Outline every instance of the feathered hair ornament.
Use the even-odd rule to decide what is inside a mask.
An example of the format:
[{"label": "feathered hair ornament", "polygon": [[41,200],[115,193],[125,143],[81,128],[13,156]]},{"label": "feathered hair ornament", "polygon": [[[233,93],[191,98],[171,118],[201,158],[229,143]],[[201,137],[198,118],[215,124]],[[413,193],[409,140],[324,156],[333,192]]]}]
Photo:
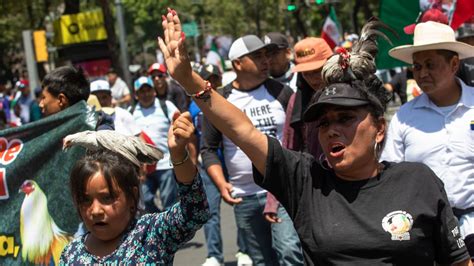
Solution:
[{"label": "feathered hair ornament", "polygon": [[375,58],[378,51],[377,42],[377,37],[380,36],[392,44],[389,38],[384,33],[379,30],[381,28],[387,29],[395,35],[398,36],[396,32],[378,19],[373,17],[363,27],[358,41],[354,45],[351,52],[347,52],[344,48],[338,48],[335,55],[328,59],[322,70],[322,75],[324,80],[327,84],[339,82],[349,82],[355,79],[364,79],[368,75],[376,73]]},{"label": "feathered hair ornament", "polygon": [[377,37],[381,37],[391,44],[392,43],[385,33],[381,32],[380,29],[386,29],[398,38],[397,33],[377,18],[373,17],[362,28],[359,40],[354,44],[350,52],[341,47],[336,49],[336,54],[329,58],[323,67],[322,72],[322,78],[326,84],[339,83],[351,83],[356,80],[364,81],[369,93],[379,99],[378,102],[385,108],[386,103],[390,100],[390,95],[383,87],[383,83],[379,80],[375,74],[376,70],[375,58],[378,52]]},{"label": "feathered hair ornament", "polygon": [[100,150],[106,150],[120,155],[139,167],[141,163],[153,163],[163,158],[163,154],[160,150],[153,146],[142,142],[138,137],[126,136],[111,130],[102,130],[100,131],[85,131],[66,136],[63,141],[63,148],[64,150],[72,146],[76,145],[84,147],[90,152],[94,152]]}]

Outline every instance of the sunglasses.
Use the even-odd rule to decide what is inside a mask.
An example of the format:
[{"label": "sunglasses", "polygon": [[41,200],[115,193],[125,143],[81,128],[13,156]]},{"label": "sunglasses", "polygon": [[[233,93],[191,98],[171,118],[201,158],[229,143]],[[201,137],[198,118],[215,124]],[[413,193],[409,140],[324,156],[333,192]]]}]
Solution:
[{"label": "sunglasses", "polygon": [[159,78],[167,77],[166,76],[166,74],[162,73],[158,73],[160,74],[155,74],[151,75],[152,79]]}]

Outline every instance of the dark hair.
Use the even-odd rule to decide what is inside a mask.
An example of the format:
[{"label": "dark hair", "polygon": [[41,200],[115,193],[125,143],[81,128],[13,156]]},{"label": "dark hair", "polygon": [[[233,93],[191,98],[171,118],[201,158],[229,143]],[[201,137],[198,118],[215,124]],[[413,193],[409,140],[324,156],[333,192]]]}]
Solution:
[{"label": "dark hair", "polygon": [[73,67],[69,66],[64,66],[55,69],[46,75],[42,83],[42,88],[47,87],[49,93],[56,97],[61,93],[65,95],[69,101],[69,105],[72,105],[82,100],[87,101],[90,93],[90,89],[88,81],[84,75],[81,68],[78,70]]},{"label": "dark hair", "polygon": [[90,152],[83,158],[76,163],[73,168],[70,177],[70,188],[73,200],[79,213],[80,206],[84,203],[86,199],[85,194],[87,181],[93,176],[98,173],[102,173],[106,181],[110,193],[113,198],[117,198],[117,192],[113,186],[115,184],[124,192],[128,200],[133,200],[135,205],[133,216],[136,214],[139,200],[139,193],[136,194],[135,191],[139,191],[139,171],[138,167],[127,159],[118,154],[108,151],[99,150],[101,151]]},{"label": "dark hair", "polygon": [[442,56],[443,56],[446,61],[446,62],[450,62],[451,60],[454,56],[458,56],[458,53],[454,52],[455,51],[445,50],[435,50],[437,54],[441,55]]},{"label": "dark hair", "polygon": [[[376,118],[383,116],[386,110],[387,104],[391,99],[392,95],[387,91],[383,85],[383,83],[375,74],[370,75],[362,81],[353,81],[354,86],[353,87],[362,91],[369,101],[369,110],[375,119]],[[359,84],[361,85],[354,85]]]},{"label": "dark hair", "polygon": [[118,74],[118,72],[113,68],[109,68],[107,72],[107,74]]}]

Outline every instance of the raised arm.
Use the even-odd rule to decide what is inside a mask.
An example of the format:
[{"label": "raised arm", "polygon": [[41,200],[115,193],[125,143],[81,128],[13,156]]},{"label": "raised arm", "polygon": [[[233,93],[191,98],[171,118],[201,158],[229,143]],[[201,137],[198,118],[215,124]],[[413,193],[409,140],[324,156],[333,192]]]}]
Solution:
[{"label": "raised arm", "polygon": [[191,184],[196,176],[197,170],[193,160],[192,160],[188,151],[186,148],[189,143],[193,140],[194,131],[194,127],[192,123],[191,116],[188,112],[181,114],[177,110],[173,115],[173,122],[168,133],[168,144],[170,152],[170,158],[173,166],[177,181],[184,184]]},{"label": "raised arm", "polygon": [[[265,174],[265,167],[267,156],[268,143],[265,135],[256,129],[245,114],[217,93],[212,90],[205,93],[205,97],[201,98],[194,97],[194,99],[204,114],[211,123],[238,146],[243,150],[261,174]],[[184,44],[185,36],[181,29],[181,25],[177,12],[168,8],[168,15],[162,17],[163,19],[162,25],[164,30],[164,40],[158,37],[158,41],[161,51],[163,52],[170,75],[182,85],[188,94],[192,95],[204,90],[207,83],[192,71],[188,55]]]}]

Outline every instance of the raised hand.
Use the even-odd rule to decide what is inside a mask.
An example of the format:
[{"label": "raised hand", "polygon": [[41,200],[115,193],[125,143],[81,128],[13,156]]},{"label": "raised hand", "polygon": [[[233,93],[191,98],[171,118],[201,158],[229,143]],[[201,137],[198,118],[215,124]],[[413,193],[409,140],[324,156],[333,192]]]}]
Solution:
[{"label": "raised hand", "polygon": [[173,122],[171,126],[168,133],[168,145],[171,152],[180,153],[184,152],[186,146],[191,140],[193,136],[195,129],[192,122],[191,116],[189,112],[185,112],[181,114],[178,110],[173,115]]},{"label": "raised hand", "polygon": [[177,13],[175,10],[168,8],[168,12],[166,16],[162,16],[162,25],[164,32],[164,40],[158,37],[158,44],[165,58],[169,74],[183,86],[187,80],[189,80],[192,74],[192,70],[184,42],[185,40],[185,35],[182,30],[182,26]]}]

